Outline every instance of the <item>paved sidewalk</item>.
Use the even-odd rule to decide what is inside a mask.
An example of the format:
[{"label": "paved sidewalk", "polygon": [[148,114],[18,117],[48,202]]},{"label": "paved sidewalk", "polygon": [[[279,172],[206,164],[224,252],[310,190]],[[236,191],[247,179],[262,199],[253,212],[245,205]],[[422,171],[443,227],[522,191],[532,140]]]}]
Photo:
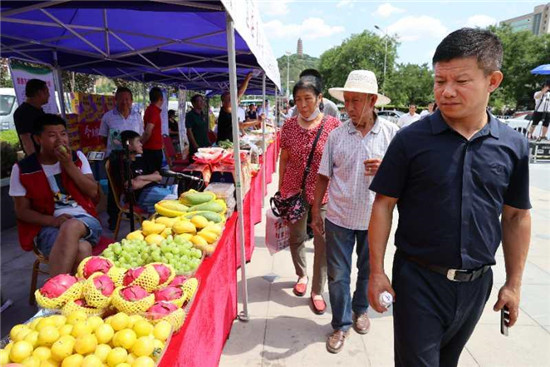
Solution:
[{"label": "paved sidewalk", "polygon": [[[331,331],[330,323],[331,313],[329,308],[325,315],[317,316],[310,310],[307,297],[298,298],[291,291],[296,278],[288,249],[271,257],[264,245],[265,222],[256,226],[256,247],[252,260],[247,267],[250,321],[246,323],[235,321],[220,362],[223,367],[243,365],[248,366],[393,366],[393,331],[391,311],[382,315],[371,311],[372,325],[369,335],[361,336],[353,331],[342,352],[336,355],[328,353],[325,348],[326,337]],[[550,221],[550,164],[537,164],[531,166],[531,192],[533,225],[531,247],[524,275],[520,316],[517,325],[510,329],[510,337],[501,336],[499,330],[500,314],[492,311],[500,287],[505,281],[502,251],[497,254],[497,264],[494,268],[494,287],[485,311],[459,362],[459,366],[498,366],[531,367],[550,366],[550,233],[548,225]],[[386,269],[390,275],[393,250],[393,230],[386,258]],[[313,250],[311,241],[308,245],[308,265],[311,276],[313,259]],[[269,186],[268,198],[276,191],[275,183]],[[352,274],[352,285],[356,275]],[[275,176],[273,183],[279,182]],[[325,299],[329,299],[326,291]]]}]

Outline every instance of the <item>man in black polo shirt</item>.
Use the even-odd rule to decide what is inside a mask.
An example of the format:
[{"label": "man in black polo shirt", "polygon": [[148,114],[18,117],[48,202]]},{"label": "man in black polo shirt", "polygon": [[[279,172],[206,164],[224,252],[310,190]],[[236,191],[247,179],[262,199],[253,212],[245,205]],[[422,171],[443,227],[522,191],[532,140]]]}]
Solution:
[{"label": "man in black polo shirt", "polygon": [[30,79],[27,83],[25,89],[26,101],[19,106],[14,113],[14,121],[17,133],[19,137],[21,146],[27,156],[30,155],[36,151],[36,146],[31,137],[33,130],[33,124],[36,119],[44,115],[45,113],[42,108],[43,105],[47,104],[50,96],[48,87],[45,81],[37,79]]},{"label": "man in black polo shirt", "polygon": [[194,108],[186,114],[185,124],[187,128],[187,134],[190,145],[189,155],[193,158],[193,154],[197,152],[198,148],[211,146],[208,137],[208,124],[207,117],[203,110],[205,105],[204,98],[200,94],[196,94],[191,98],[191,102]]},{"label": "man in black polo shirt", "polygon": [[[369,229],[370,259],[369,302],[376,311],[384,312],[378,297],[384,290],[394,295],[394,345],[396,366],[456,366],[461,352],[477,324],[490,293],[493,282],[490,266],[495,264],[495,253],[502,239],[506,269],[506,282],[500,290],[494,310],[498,311],[505,306],[510,310],[510,327],[514,324],[518,316],[521,280],[530,240],[528,142],[523,136],[501,123],[486,111],[489,96],[501,83],[502,44],[495,35],[486,30],[463,28],[448,35],[437,48],[433,60],[435,76],[434,93],[438,109],[435,113],[400,131],[392,141],[370,188],[377,193]],[[392,286],[384,271],[384,255],[391,225],[393,208],[398,205],[399,221],[395,238],[396,252],[393,265]]]}]

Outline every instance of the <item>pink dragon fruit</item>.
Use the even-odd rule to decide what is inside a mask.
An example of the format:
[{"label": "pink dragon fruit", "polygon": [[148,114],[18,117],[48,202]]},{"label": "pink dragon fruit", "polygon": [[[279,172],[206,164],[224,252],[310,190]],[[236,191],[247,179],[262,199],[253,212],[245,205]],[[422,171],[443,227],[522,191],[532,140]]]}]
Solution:
[{"label": "pink dragon fruit", "polygon": [[188,278],[184,275],[178,275],[176,276],[175,276],[171,283],[170,282],[169,286],[176,287],[180,287],[184,284],[187,279]]},{"label": "pink dragon fruit", "polygon": [[111,261],[105,258],[98,256],[93,256],[86,262],[82,270],[82,274],[86,279],[94,273],[99,272],[106,274],[113,265]]},{"label": "pink dragon fruit", "polygon": [[157,302],[146,311],[147,317],[154,320],[162,318],[170,314],[178,309],[178,307],[172,303],[163,301],[158,301],[160,302]]},{"label": "pink dragon fruit", "polygon": [[123,280],[123,286],[127,286],[133,283],[141,274],[145,269],[144,267],[140,267],[136,268],[130,269],[125,273]]},{"label": "pink dragon fruit", "polygon": [[73,285],[78,282],[77,278],[71,275],[67,274],[61,274],[49,279],[40,290],[41,294],[49,298],[56,298],[60,296],[68,289]]},{"label": "pink dragon fruit", "polygon": [[172,272],[171,271],[168,267],[162,264],[153,264],[154,269],[155,269],[159,276],[159,284],[161,285],[165,283],[169,278]]},{"label": "pink dragon fruit", "polygon": [[94,286],[105,296],[108,297],[113,293],[115,286],[113,282],[110,278],[109,276],[104,274],[105,275],[98,276],[94,278],[93,279]]},{"label": "pink dragon fruit", "polygon": [[137,301],[149,296],[149,294],[146,290],[139,286],[136,285],[123,288],[120,292],[123,298],[127,301]]},{"label": "pink dragon fruit", "polygon": [[78,300],[74,300],[74,303],[79,306],[82,307],[89,308],[93,308],[92,306],[88,305],[85,299],[76,299]]},{"label": "pink dragon fruit", "polygon": [[154,293],[155,297],[155,301],[168,301],[175,300],[181,298],[183,294],[183,290],[181,288],[172,286],[167,287],[157,291]]}]

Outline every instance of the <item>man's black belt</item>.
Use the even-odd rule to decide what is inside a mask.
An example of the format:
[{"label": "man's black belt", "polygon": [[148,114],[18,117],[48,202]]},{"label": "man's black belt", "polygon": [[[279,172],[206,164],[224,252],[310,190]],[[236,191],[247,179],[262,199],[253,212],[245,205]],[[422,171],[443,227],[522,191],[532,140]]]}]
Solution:
[{"label": "man's black belt", "polygon": [[406,254],[400,250],[396,250],[398,255],[427,269],[432,271],[443,275],[449,280],[457,282],[470,282],[475,280],[479,278],[484,274],[490,269],[491,265],[485,265],[479,268],[470,270],[462,269],[453,269],[427,263],[427,262],[419,258],[412,256]]}]

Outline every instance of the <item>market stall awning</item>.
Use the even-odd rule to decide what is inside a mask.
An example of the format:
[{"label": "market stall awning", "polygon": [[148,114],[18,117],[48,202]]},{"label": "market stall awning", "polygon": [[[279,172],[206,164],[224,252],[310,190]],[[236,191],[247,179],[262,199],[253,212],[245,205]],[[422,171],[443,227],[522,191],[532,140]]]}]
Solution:
[{"label": "market stall awning", "polygon": [[[137,81],[181,86],[189,89],[222,90],[228,86],[228,66],[226,32],[226,11],[234,19],[236,34],[235,41],[237,72],[240,78],[244,77],[249,71],[263,69],[268,79],[268,90],[281,85],[277,63],[261,29],[261,22],[254,2],[240,2],[238,11],[230,0],[217,1],[173,1],[169,2],[145,1],[132,2],[120,1],[53,1],[49,2],[25,1],[1,1],[1,15],[0,56],[17,58],[57,66],[61,69]],[[261,90],[261,78],[254,78],[250,90]]]}]

